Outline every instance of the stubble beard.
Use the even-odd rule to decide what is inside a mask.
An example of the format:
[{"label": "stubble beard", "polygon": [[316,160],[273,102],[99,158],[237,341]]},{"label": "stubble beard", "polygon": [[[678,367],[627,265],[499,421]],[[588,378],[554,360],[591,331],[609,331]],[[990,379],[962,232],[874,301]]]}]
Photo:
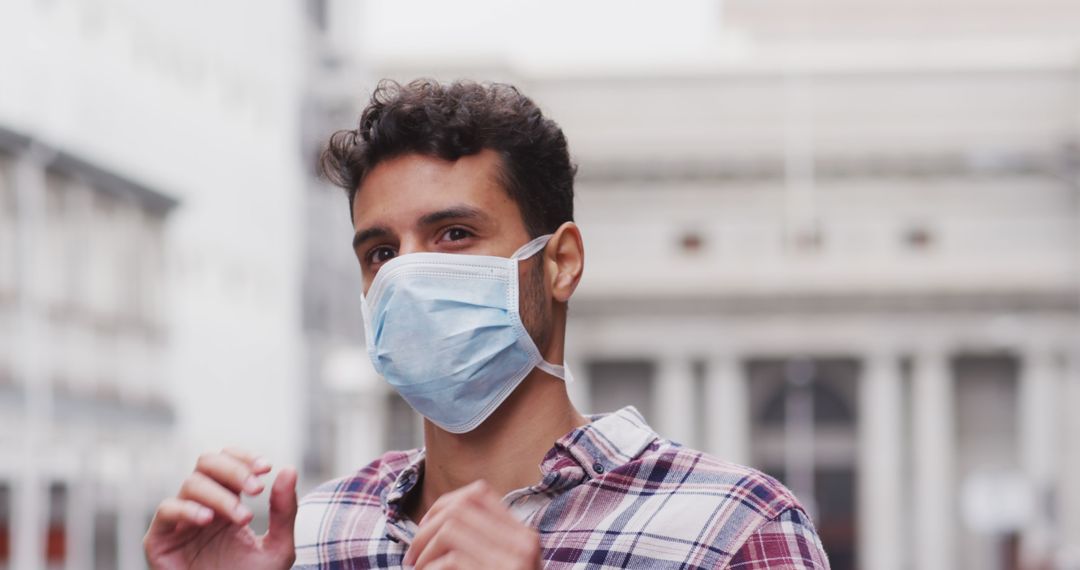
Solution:
[{"label": "stubble beard", "polygon": [[544,272],[541,260],[537,258],[524,283],[519,296],[519,308],[523,324],[542,356],[551,339],[552,317],[552,308],[544,284]]}]

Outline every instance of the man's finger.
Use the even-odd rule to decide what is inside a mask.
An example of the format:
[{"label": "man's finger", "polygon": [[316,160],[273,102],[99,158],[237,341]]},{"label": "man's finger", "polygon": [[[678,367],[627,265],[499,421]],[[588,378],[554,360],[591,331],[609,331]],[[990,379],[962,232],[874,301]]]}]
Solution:
[{"label": "man's finger", "polygon": [[521,521],[516,518],[504,502],[502,497],[497,494],[486,481],[480,480],[471,495],[476,503],[507,525],[522,525]]},{"label": "man's finger", "polygon": [[[515,525],[521,523],[512,514],[501,498],[485,480],[478,480],[455,491],[455,495],[448,501],[440,506],[437,502],[424,518],[428,515],[436,516],[444,510],[456,508],[461,501],[468,501],[494,515],[504,524]],[[420,524],[424,524],[423,519]]]},{"label": "man's finger", "polygon": [[295,469],[288,467],[282,469],[275,479],[271,489],[269,522],[267,536],[268,541],[284,549],[293,550],[294,525],[297,512],[297,497],[296,493],[297,473]]},{"label": "man's finger", "polygon": [[162,501],[156,511],[147,534],[161,534],[170,532],[180,523],[187,522],[198,526],[202,526],[212,521],[214,516],[212,510],[194,501],[186,500],[175,497],[171,497]]},{"label": "man's finger", "polygon": [[481,495],[491,489],[486,482],[479,480],[439,497],[418,524],[418,530],[406,555],[405,561],[415,561],[428,542],[438,531],[445,520],[454,513],[468,508],[467,503],[474,503],[474,508],[481,507],[482,503]]},{"label": "man's finger", "polygon": [[427,548],[428,544],[436,535],[447,520],[454,515],[470,508],[466,503],[468,502],[468,497],[455,491],[445,494],[436,501],[421,520],[417,530],[403,560],[407,564],[414,564],[422,552]]},{"label": "man's finger", "polygon": [[503,534],[503,529],[490,514],[475,506],[454,513],[438,527],[437,531],[421,550],[411,550],[415,559],[415,566],[419,570],[450,553],[460,553],[474,559],[482,559],[497,556],[500,545],[499,535]]},{"label": "man's finger", "polygon": [[492,492],[488,483],[481,479],[453,491],[446,493],[436,500],[428,511],[418,524],[423,525],[425,521],[436,516],[445,509],[450,508],[459,501],[477,497],[487,492]]},{"label": "man's finger", "polygon": [[[499,546],[488,538],[489,534],[498,533],[501,528],[512,528],[480,503],[479,497],[471,495],[460,495],[456,501],[450,503],[443,509],[421,523],[404,559],[405,563],[415,563],[427,551],[431,549],[430,544],[446,525],[453,523],[482,537],[490,549]],[[518,521],[512,520],[510,525],[520,525]]]},{"label": "man's finger", "polygon": [[236,524],[245,524],[250,521],[253,515],[251,511],[241,503],[238,496],[204,474],[195,471],[184,481],[179,494],[179,498],[197,502],[201,505],[209,508]]},{"label": "man's finger", "polygon": [[243,461],[225,453],[208,453],[199,457],[196,466],[196,471],[208,476],[235,493],[243,492],[250,495],[256,495],[262,492],[264,486],[250,466]]},{"label": "man's finger", "polygon": [[260,475],[267,473],[271,470],[271,464],[263,457],[248,451],[236,448],[227,447],[221,450],[223,454],[233,457],[243,462],[249,466],[255,474]]}]

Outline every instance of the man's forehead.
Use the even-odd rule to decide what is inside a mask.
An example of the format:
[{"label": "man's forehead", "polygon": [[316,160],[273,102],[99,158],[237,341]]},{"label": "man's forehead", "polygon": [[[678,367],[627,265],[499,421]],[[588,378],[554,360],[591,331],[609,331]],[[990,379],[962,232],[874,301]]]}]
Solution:
[{"label": "man's forehead", "polygon": [[[494,222],[498,215],[494,212],[490,212],[484,203],[456,197],[456,200],[433,200],[429,202],[395,203],[374,204],[369,208],[357,208],[354,218],[354,225],[358,231],[371,226],[391,227],[404,225],[409,227],[430,225],[453,220],[468,220],[478,223]],[[450,195],[443,198],[455,198]]]},{"label": "man's forehead", "polygon": [[499,157],[493,152],[484,152],[452,161],[421,155],[407,155],[390,159],[375,166],[358,189],[353,202],[354,225],[358,228],[380,224],[416,224],[437,216],[447,218],[450,211],[473,218],[489,218],[498,216],[500,211],[508,206],[516,207],[502,186],[497,165],[492,162]]}]

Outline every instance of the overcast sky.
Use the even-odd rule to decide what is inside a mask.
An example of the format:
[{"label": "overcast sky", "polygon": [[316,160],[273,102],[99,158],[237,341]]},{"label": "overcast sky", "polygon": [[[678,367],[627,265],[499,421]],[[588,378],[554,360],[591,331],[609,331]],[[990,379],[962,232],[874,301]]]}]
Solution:
[{"label": "overcast sky", "polygon": [[691,63],[715,55],[722,41],[720,4],[718,0],[682,0],[678,2],[632,2],[624,0],[548,0],[543,2],[516,0],[366,0],[362,12],[348,20],[361,22],[362,33],[356,35],[356,47],[367,61],[424,61],[432,58],[463,61],[500,61],[519,66],[567,68],[601,66],[608,68],[648,66],[676,61]]}]

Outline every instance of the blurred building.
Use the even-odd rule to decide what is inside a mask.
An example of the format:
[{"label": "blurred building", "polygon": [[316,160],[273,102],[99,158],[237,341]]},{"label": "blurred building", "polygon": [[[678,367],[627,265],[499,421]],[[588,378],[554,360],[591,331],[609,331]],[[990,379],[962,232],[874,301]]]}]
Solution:
[{"label": "blurred building", "polygon": [[[572,304],[567,355],[579,381],[570,388],[582,409],[602,413],[632,403],[667,437],[779,476],[810,506],[836,569],[1080,568],[1080,424],[1074,411],[1080,404],[1080,103],[1080,9],[1062,2],[825,2],[809,3],[725,1],[718,50],[693,61],[602,66],[545,64],[518,53],[424,59],[413,54],[370,63],[372,76],[496,79],[516,83],[564,127],[579,164],[577,210],[588,253],[585,278]],[[396,433],[415,434],[414,417],[374,417],[364,409],[340,420],[354,423],[354,447],[377,449]],[[368,372],[367,401],[385,397],[386,388]],[[351,453],[341,470],[367,461]]]},{"label": "blurred building", "polygon": [[[0,568],[145,568],[141,540],[158,502],[175,492],[200,453],[234,445],[260,452],[277,465],[299,462],[304,411],[296,408],[303,375],[300,276],[304,172],[299,158],[303,52],[301,7],[294,2],[185,3],[89,2],[14,0],[0,7],[0,321]],[[251,505],[265,513],[265,499]]]},{"label": "blurred building", "polygon": [[164,224],[176,201],[151,189],[20,134],[0,129],[0,339],[0,520],[0,567],[8,567],[13,550],[21,554],[24,567],[32,557],[60,569],[68,559],[81,560],[86,567],[115,567],[123,549],[137,553],[148,507],[144,488],[159,490],[156,483],[146,483],[165,476],[159,466],[169,463],[176,414],[163,372],[167,347],[164,304]]},{"label": "blurred building", "polygon": [[388,449],[410,448],[421,444],[421,421],[403,400],[375,376],[365,355],[360,298],[362,283],[359,265],[351,246],[353,231],[346,193],[321,178],[316,169],[318,157],[333,132],[354,127],[375,85],[367,66],[355,23],[365,20],[364,5],[350,0],[308,0],[306,26],[308,63],[301,117],[303,137],[301,143],[302,160],[309,174],[304,194],[303,315],[306,381],[303,399],[306,416],[303,464],[304,487],[354,471]]},{"label": "blurred building", "polygon": [[307,47],[306,85],[300,114],[302,133],[298,146],[307,174],[303,208],[304,240],[302,281],[305,384],[302,400],[306,415],[302,474],[306,484],[313,485],[332,478],[336,472],[334,462],[344,444],[336,410],[349,406],[335,389],[332,376],[335,361],[350,358],[363,343],[359,293],[360,281],[359,267],[351,250],[352,225],[344,193],[320,178],[317,169],[319,155],[330,134],[355,122],[364,101],[360,86],[365,78],[358,54],[350,46],[350,31],[345,24],[357,18],[349,13],[355,4],[326,0],[309,0],[306,4],[305,30]]}]

